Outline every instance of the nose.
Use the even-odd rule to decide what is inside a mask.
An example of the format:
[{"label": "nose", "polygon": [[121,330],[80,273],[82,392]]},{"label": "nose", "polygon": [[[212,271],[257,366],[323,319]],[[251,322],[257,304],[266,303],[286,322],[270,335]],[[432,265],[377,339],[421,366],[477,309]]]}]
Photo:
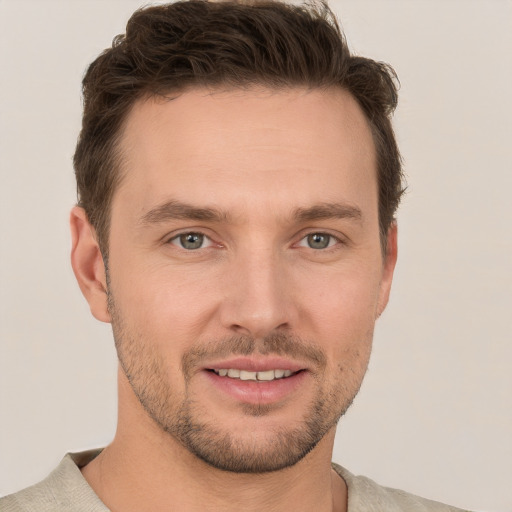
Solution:
[{"label": "nose", "polygon": [[290,274],[284,263],[280,261],[279,256],[268,250],[250,254],[240,255],[231,267],[225,283],[225,292],[221,311],[222,323],[224,327],[237,334],[251,336],[255,338],[263,338],[274,332],[289,329],[293,327],[298,317],[293,299],[293,285]]}]

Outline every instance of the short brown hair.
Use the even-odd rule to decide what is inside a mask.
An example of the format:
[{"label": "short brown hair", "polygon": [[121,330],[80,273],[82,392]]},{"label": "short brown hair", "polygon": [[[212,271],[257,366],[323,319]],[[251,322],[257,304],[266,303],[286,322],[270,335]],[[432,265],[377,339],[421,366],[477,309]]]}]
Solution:
[{"label": "short brown hair", "polygon": [[123,122],[134,103],[142,97],[182,91],[190,87],[243,87],[261,85],[276,88],[303,86],[310,88],[339,87],[349,91],[361,106],[371,127],[376,150],[379,194],[379,224],[383,248],[403,191],[401,161],[390,119],[397,103],[396,74],[388,65],[351,54],[334,15],[323,0],[315,4],[294,5],[273,1],[245,1],[209,2],[202,0],[190,0],[143,8],[135,12],[128,22],[125,35],[115,36],[112,46],[103,52],[89,67],[83,80],[84,113],[82,127],[74,157],[78,194],[78,204],[84,208],[90,222],[94,226],[104,258],[108,256],[108,238],[111,200],[120,177],[117,147]]}]

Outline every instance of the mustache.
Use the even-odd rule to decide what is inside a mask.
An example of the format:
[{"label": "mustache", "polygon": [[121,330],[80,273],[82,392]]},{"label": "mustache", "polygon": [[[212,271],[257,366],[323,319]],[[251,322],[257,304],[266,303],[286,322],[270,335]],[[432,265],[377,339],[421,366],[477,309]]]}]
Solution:
[{"label": "mustache", "polygon": [[255,338],[247,335],[231,337],[216,341],[212,341],[200,347],[193,347],[182,356],[182,368],[185,376],[189,376],[204,360],[221,359],[236,355],[250,356],[254,354],[265,355],[279,355],[306,362],[318,368],[325,368],[327,359],[323,351],[312,343],[292,334],[284,333],[274,333],[262,338]]}]

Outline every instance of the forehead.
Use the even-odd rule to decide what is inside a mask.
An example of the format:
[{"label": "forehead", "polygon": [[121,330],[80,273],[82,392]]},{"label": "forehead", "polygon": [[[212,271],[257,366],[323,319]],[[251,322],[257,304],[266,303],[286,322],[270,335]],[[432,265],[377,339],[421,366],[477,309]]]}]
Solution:
[{"label": "forehead", "polygon": [[376,202],[376,170],[374,146],[369,126],[358,104],[347,92],[340,89],[314,90],[296,89],[278,90],[255,88],[244,90],[218,90],[194,89],[170,98],[148,98],[135,104],[126,121],[120,145],[122,157],[122,180],[114,199],[119,195],[140,213],[169,198],[200,204],[220,203],[225,208],[254,204],[264,207],[293,202],[295,207],[307,206],[311,203],[345,200]]}]

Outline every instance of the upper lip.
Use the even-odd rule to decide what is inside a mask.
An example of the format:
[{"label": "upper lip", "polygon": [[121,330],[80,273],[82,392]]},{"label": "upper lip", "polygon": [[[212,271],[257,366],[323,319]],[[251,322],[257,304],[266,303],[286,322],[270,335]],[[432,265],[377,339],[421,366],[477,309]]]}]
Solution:
[{"label": "upper lip", "polygon": [[212,361],[204,366],[204,369],[236,369],[255,372],[279,369],[284,370],[288,370],[295,372],[306,369],[304,364],[281,357],[237,357],[228,359]]}]

